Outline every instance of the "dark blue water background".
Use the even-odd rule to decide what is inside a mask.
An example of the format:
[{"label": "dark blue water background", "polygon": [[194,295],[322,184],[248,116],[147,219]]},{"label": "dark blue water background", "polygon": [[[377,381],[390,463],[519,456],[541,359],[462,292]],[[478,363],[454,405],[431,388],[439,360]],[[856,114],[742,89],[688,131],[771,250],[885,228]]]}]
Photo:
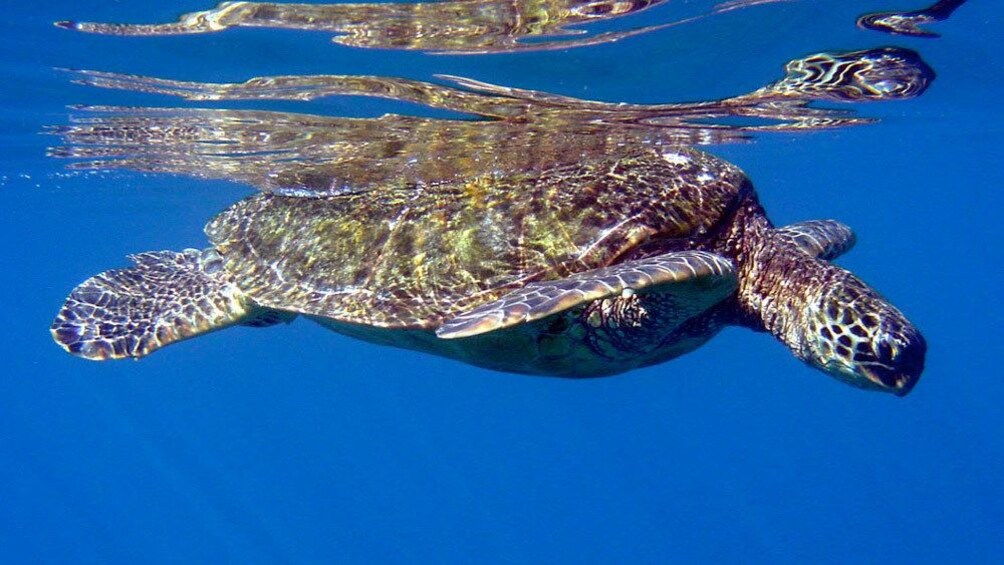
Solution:
[{"label": "dark blue water background", "polygon": [[[1001,70],[1001,7],[990,1],[973,1],[937,27],[941,40],[902,38],[856,29],[853,20],[864,11],[922,6],[874,1],[814,1],[761,6],[612,44],[569,51],[466,57],[333,46],[325,33],[238,29],[215,35],[155,38],[102,37],[55,29],[52,20],[168,22],[182,12],[209,9],[213,0],[8,2],[0,29],[0,137],[0,562],[218,562],[327,561],[362,562],[696,562],[741,561],[861,563],[998,562],[1004,558],[1002,309]],[[241,81],[256,75],[325,73],[390,75],[429,80],[436,72],[608,101],[655,102],[705,99],[747,92],[780,75],[784,61],[816,51],[858,49],[891,44],[917,49],[939,74],[932,88],[918,100],[859,106],[882,124],[838,131],[761,137],[755,144],[709,148],[746,169],[776,223],[833,217],[856,228],[860,243],[840,262],[876,286],[915,321],[930,342],[927,373],[907,399],[855,390],[801,364],[769,336],[731,328],[700,350],[670,363],[617,377],[580,382],[492,373],[439,358],[352,341],[306,322],[261,330],[240,327],[182,343],[139,362],[93,363],[68,356],[50,341],[48,325],[69,289],[97,271],[124,265],[127,252],[203,246],[202,224],[250,190],[233,184],[123,172],[69,175],[43,151],[58,139],[37,134],[45,124],[66,124],[69,104],[186,105],[174,99],[76,86],[53,67],[89,68],[201,81]],[[331,98],[307,104],[267,102],[224,105],[373,117],[387,111],[438,115],[417,106],[356,98]],[[656,23],[705,3],[672,2],[610,26]]]}]

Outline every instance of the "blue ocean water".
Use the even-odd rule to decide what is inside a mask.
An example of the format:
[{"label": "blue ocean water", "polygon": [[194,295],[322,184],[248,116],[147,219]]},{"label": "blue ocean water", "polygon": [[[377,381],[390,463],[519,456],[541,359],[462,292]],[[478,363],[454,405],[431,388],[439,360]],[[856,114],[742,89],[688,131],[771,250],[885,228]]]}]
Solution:
[{"label": "blue ocean water", "polygon": [[[3,77],[0,149],[0,307],[5,315],[0,402],[0,558],[5,562],[652,562],[999,562],[1004,559],[1003,384],[998,351],[1001,325],[1001,167],[1002,18],[991,2],[971,2],[934,27],[938,40],[892,36],[855,28],[855,17],[871,10],[920,8],[872,0],[795,2],[757,6],[614,43],[561,51],[464,56],[352,48],[331,44],[329,34],[244,28],[209,35],[139,38],[90,35],[54,28],[53,21],[170,22],[180,13],[210,9],[211,0],[11,3],[0,26]],[[304,321],[269,329],[236,328],[181,343],[138,362],[92,363],[68,356],[52,342],[47,328],[69,289],[97,271],[124,265],[128,252],[204,246],[203,223],[251,190],[232,183],[138,173],[71,173],[44,152],[59,139],[39,134],[45,126],[67,124],[70,104],[194,106],[273,109],[345,116],[377,116],[386,111],[439,115],[420,106],[340,96],[312,102],[186,103],[160,96],[76,86],[60,68],[94,69],[196,81],[233,82],[268,74],[370,74],[430,80],[440,72],[582,98],[645,103],[710,99],[748,92],[780,76],[784,62],[807,53],[884,46],[915,48],[939,75],[929,91],[917,99],[853,107],[882,121],[876,125],[811,133],[762,135],[753,143],[705,148],[745,168],[775,223],[833,217],[855,227],[859,245],[839,262],[881,290],[923,330],[929,345],[926,375],[906,399],[853,389],[806,367],[768,335],[730,328],[701,349],[669,363],[607,379],[575,381],[493,373],[436,357],[354,341]],[[614,23],[628,27],[661,22],[693,3],[672,2]]]}]

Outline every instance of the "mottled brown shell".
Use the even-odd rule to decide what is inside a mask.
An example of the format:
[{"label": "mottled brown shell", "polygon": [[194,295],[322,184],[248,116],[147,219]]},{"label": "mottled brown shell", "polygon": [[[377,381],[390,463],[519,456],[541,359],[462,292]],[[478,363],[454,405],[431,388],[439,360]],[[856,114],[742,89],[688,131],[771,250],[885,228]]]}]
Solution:
[{"label": "mottled brown shell", "polygon": [[619,261],[639,245],[654,238],[694,238],[711,231],[735,202],[746,177],[735,167],[706,153],[682,148],[663,153],[647,149],[626,157],[602,159],[540,172],[512,174],[486,174],[463,180],[426,185],[410,183],[352,194],[310,198],[259,193],[236,204],[212,220],[205,230],[240,288],[262,306],[380,327],[436,328],[445,319],[497,298],[531,281],[555,279]]}]

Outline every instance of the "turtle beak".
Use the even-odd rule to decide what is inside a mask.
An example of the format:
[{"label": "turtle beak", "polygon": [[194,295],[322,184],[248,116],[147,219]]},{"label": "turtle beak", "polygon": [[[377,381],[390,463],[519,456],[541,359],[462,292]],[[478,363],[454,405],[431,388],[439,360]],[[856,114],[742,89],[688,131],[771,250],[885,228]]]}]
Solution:
[{"label": "turtle beak", "polygon": [[918,332],[914,332],[908,340],[904,340],[885,336],[878,339],[875,349],[877,359],[874,363],[864,364],[858,367],[861,374],[879,389],[894,393],[898,396],[904,396],[910,392],[917,382],[924,368],[926,349],[926,342]]}]

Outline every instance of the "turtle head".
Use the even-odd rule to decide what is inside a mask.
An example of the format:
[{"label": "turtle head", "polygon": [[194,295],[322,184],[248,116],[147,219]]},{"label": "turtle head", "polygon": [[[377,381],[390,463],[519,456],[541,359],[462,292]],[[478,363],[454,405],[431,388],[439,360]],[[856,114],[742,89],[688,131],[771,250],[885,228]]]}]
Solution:
[{"label": "turtle head", "polygon": [[812,365],[849,384],[862,388],[891,392],[899,396],[906,395],[916,383],[924,367],[926,343],[919,331],[908,321],[902,313],[864,283],[841,269],[837,269],[844,275],[823,286],[817,297],[808,301],[807,313],[799,356]]},{"label": "turtle head", "polygon": [[923,93],[935,78],[935,72],[915,51],[897,47],[885,47],[868,50],[842,53],[819,53],[789,62],[786,66],[787,77],[767,88],[776,92],[789,92],[811,99],[846,101],[913,98]]},{"label": "turtle head", "polygon": [[[766,242],[759,250],[750,252],[755,264],[740,281],[738,296],[739,305],[752,327],[770,332],[787,346],[796,357],[844,382],[860,388],[890,392],[900,396],[906,395],[917,382],[924,367],[926,344],[920,333],[903,314],[876,291],[848,271],[830,263],[854,244],[855,237],[849,227],[832,220],[815,220],[757,232],[763,236],[747,238],[753,243]],[[749,222],[755,230],[763,227],[764,220],[755,218]]]}]

